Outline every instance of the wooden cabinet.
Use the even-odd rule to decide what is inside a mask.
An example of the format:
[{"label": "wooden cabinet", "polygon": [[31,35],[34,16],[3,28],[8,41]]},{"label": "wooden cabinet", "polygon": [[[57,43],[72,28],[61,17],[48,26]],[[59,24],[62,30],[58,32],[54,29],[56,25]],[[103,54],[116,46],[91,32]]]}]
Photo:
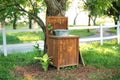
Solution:
[{"label": "wooden cabinet", "polygon": [[50,36],[49,38],[48,51],[48,55],[52,58],[53,66],[57,67],[57,70],[61,69],[59,68],[62,67],[75,65],[78,65],[79,63],[79,37],[75,36],[70,36],[60,37],[54,36]]}]

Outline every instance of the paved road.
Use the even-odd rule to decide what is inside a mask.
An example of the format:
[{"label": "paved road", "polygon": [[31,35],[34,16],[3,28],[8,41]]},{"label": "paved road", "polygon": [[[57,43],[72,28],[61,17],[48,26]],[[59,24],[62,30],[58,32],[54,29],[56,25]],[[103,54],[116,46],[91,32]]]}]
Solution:
[{"label": "paved road", "polygon": [[[8,54],[18,52],[28,52],[33,50],[34,48],[34,44],[35,46],[36,42],[33,42],[31,43],[18,44],[8,44],[7,46],[7,50]],[[38,43],[39,43],[41,49],[43,49],[44,43],[43,41],[39,41]],[[0,51],[3,52],[3,47],[4,46],[0,45]]]}]

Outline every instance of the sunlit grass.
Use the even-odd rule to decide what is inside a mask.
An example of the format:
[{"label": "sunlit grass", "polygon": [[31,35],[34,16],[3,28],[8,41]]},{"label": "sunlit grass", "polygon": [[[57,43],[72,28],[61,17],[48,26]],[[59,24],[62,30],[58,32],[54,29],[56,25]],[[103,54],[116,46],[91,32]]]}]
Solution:
[{"label": "sunlit grass", "polygon": [[[7,33],[7,44],[11,44],[20,43],[26,43],[35,41],[39,41],[44,39],[44,36],[42,32],[18,32],[20,33],[16,32],[11,32]],[[2,35],[0,35],[0,44],[2,44]]]},{"label": "sunlit grass", "polygon": [[110,28],[110,32],[112,33],[116,33],[117,31],[118,30],[114,28]]},{"label": "sunlit grass", "polygon": [[84,60],[85,58],[85,63],[88,65],[93,65],[99,67],[115,68],[120,68],[120,63],[119,65],[120,61],[120,45],[115,43],[117,42],[113,40],[114,41],[105,42],[103,46],[99,46],[101,45],[99,43],[87,44],[82,44],[81,47],[81,51],[83,55]]},{"label": "sunlit grass", "polygon": [[89,32],[86,30],[70,30],[70,34],[72,35],[76,35],[80,37],[85,37],[90,36],[95,34],[95,31],[94,30],[90,30],[90,32]]}]

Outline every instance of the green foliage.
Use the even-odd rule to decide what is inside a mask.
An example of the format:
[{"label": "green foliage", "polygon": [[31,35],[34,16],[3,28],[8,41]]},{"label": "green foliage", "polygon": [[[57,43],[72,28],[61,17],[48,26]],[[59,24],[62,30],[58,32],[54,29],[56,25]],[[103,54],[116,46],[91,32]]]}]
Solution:
[{"label": "green foliage", "polygon": [[42,67],[46,73],[47,69],[48,71],[49,64],[52,64],[51,59],[48,55],[49,54],[44,54],[39,48],[39,44],[37,42],[34,46],[37,51],[37,53],[38,53],[40,54],[36,57],[34,57],[34,59],[39,60],[41,65],[42,65]]},{"label": "green foliage", "polygon": [[36,42],[35,46],[34,44],[35,52],[37,52],[39,55],[36,56],[43,57],[44,53],[43,52],[40,48],[39,44]]},{"label": "green foliage", "polygon": [[120,0],[116,0],[112,2],[112,6],[108,9],[106,9],[108,10],[104,13],[109,16],[113,16],[115,23],[116,25],[118,20],[119,20],[120,10],[119,11],[120,7]]},{"label": "green foliage", "polygon": [[68,10],[71,5],[73,1],[74,0],[67,0],[66,5],[66,10]]},{"label": "green foliage", "polygon": [[42,67],[46,73],[47,69],[48,71],[49,64],[52,64],[51,59],[48,55],[49,54],[45,54],[41,57],[35,57],[33,58],[39,60],[41,65],[42,65]]},{"label": "green foliage", "polygon": [[48,30],[51,31],[53,30],[53,28],[52,24],[49,23],[48,26]]},{"label": "green foliage", "polygon": [[[16,13],[17,17],[20,18],[20,15],[24,15],[24,13],[19,11],[20,10],[16,7],[15,6],[15,2],[12,0],[3,0],[5,1],[1,1],[0,6],[1,7],[0,10],[0,15],[1,13],[0,17],[0,21],[4,21],[5,19],[9,19],[13,20],[14,16],[14,13]],[[9,3],[10,2],[12,3]]]},{"label": "green foliage", "polygon": [[[87,9],[90,13],[90,15],[96,16],[103,15],[105,11],[108,11],[106,10],[112,6],[112,0],[87,0],[85,5],[85,9]],[[106,3],[107,3],[107,4],[106,5]]]},{"label": "green foliage", "polygon": [[[45,2],[44,4],[43,0],[38,0],[34,1],[30,0],[23,1],[25,0],[16,0],[18,1],[14,0],[4,0],[0,1],[1,2],[0,5],[0,15],[1,13],[0,18],[1,21],[7,19],[8,19],[12,20],[14,17],[14,13],[17,13],[17,17],[21,18],[19,17],[26,15],[27,15],[26,12],[28,9],[30,9],[28,10],[33,12],[31,13],[39,13],[39,9],[40,10],[45,7]],[[23,7],[24,10],[22,10]],[[44,8],[43,10],[45,10]],[[42,5],[44,6],[41,6]],[[26,9],[27,7],[27,10]]]},{"label": "green foliage", "polygon": [[120,3],[120,0],[85,0],[87,1],[83,0],[85,4],[84,9],[89,11],[89,15],[91,16],[91,20],[94,16],[95,17],[97,18],[99,16],[108,15],[109,16],[113,16],[115,22],[119,21],[118,20],[118,16],[120,15],[120,9],[119,11],[120,5],[119,7]]}]

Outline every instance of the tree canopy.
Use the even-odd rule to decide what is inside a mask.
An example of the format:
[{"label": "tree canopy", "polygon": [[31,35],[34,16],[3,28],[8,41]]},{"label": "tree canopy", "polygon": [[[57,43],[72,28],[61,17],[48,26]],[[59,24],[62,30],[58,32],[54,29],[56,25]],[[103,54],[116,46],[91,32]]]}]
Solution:
[{"label": "tree canopy", "polygon": [[97,18],[95,17],[105,15],[106,12],[110,12],[107,10],[110,10],[110,8],[114,9],[115,5],[114,7],[113,2],[118,3],[120,3],[120,2],[117,2],[120,0],[81,0],[85,3],[85,7],[84,8],[89,11],[89,15],[92,17],[93,17]]},{"label": "tree canopy", "polygon": [[113,16],[115,24],[117,24],[118,19],[119,21],[120,9],[120,0],[116,1],[114,1],[112,2],[112,6],[104,13],[109,16]]}]

